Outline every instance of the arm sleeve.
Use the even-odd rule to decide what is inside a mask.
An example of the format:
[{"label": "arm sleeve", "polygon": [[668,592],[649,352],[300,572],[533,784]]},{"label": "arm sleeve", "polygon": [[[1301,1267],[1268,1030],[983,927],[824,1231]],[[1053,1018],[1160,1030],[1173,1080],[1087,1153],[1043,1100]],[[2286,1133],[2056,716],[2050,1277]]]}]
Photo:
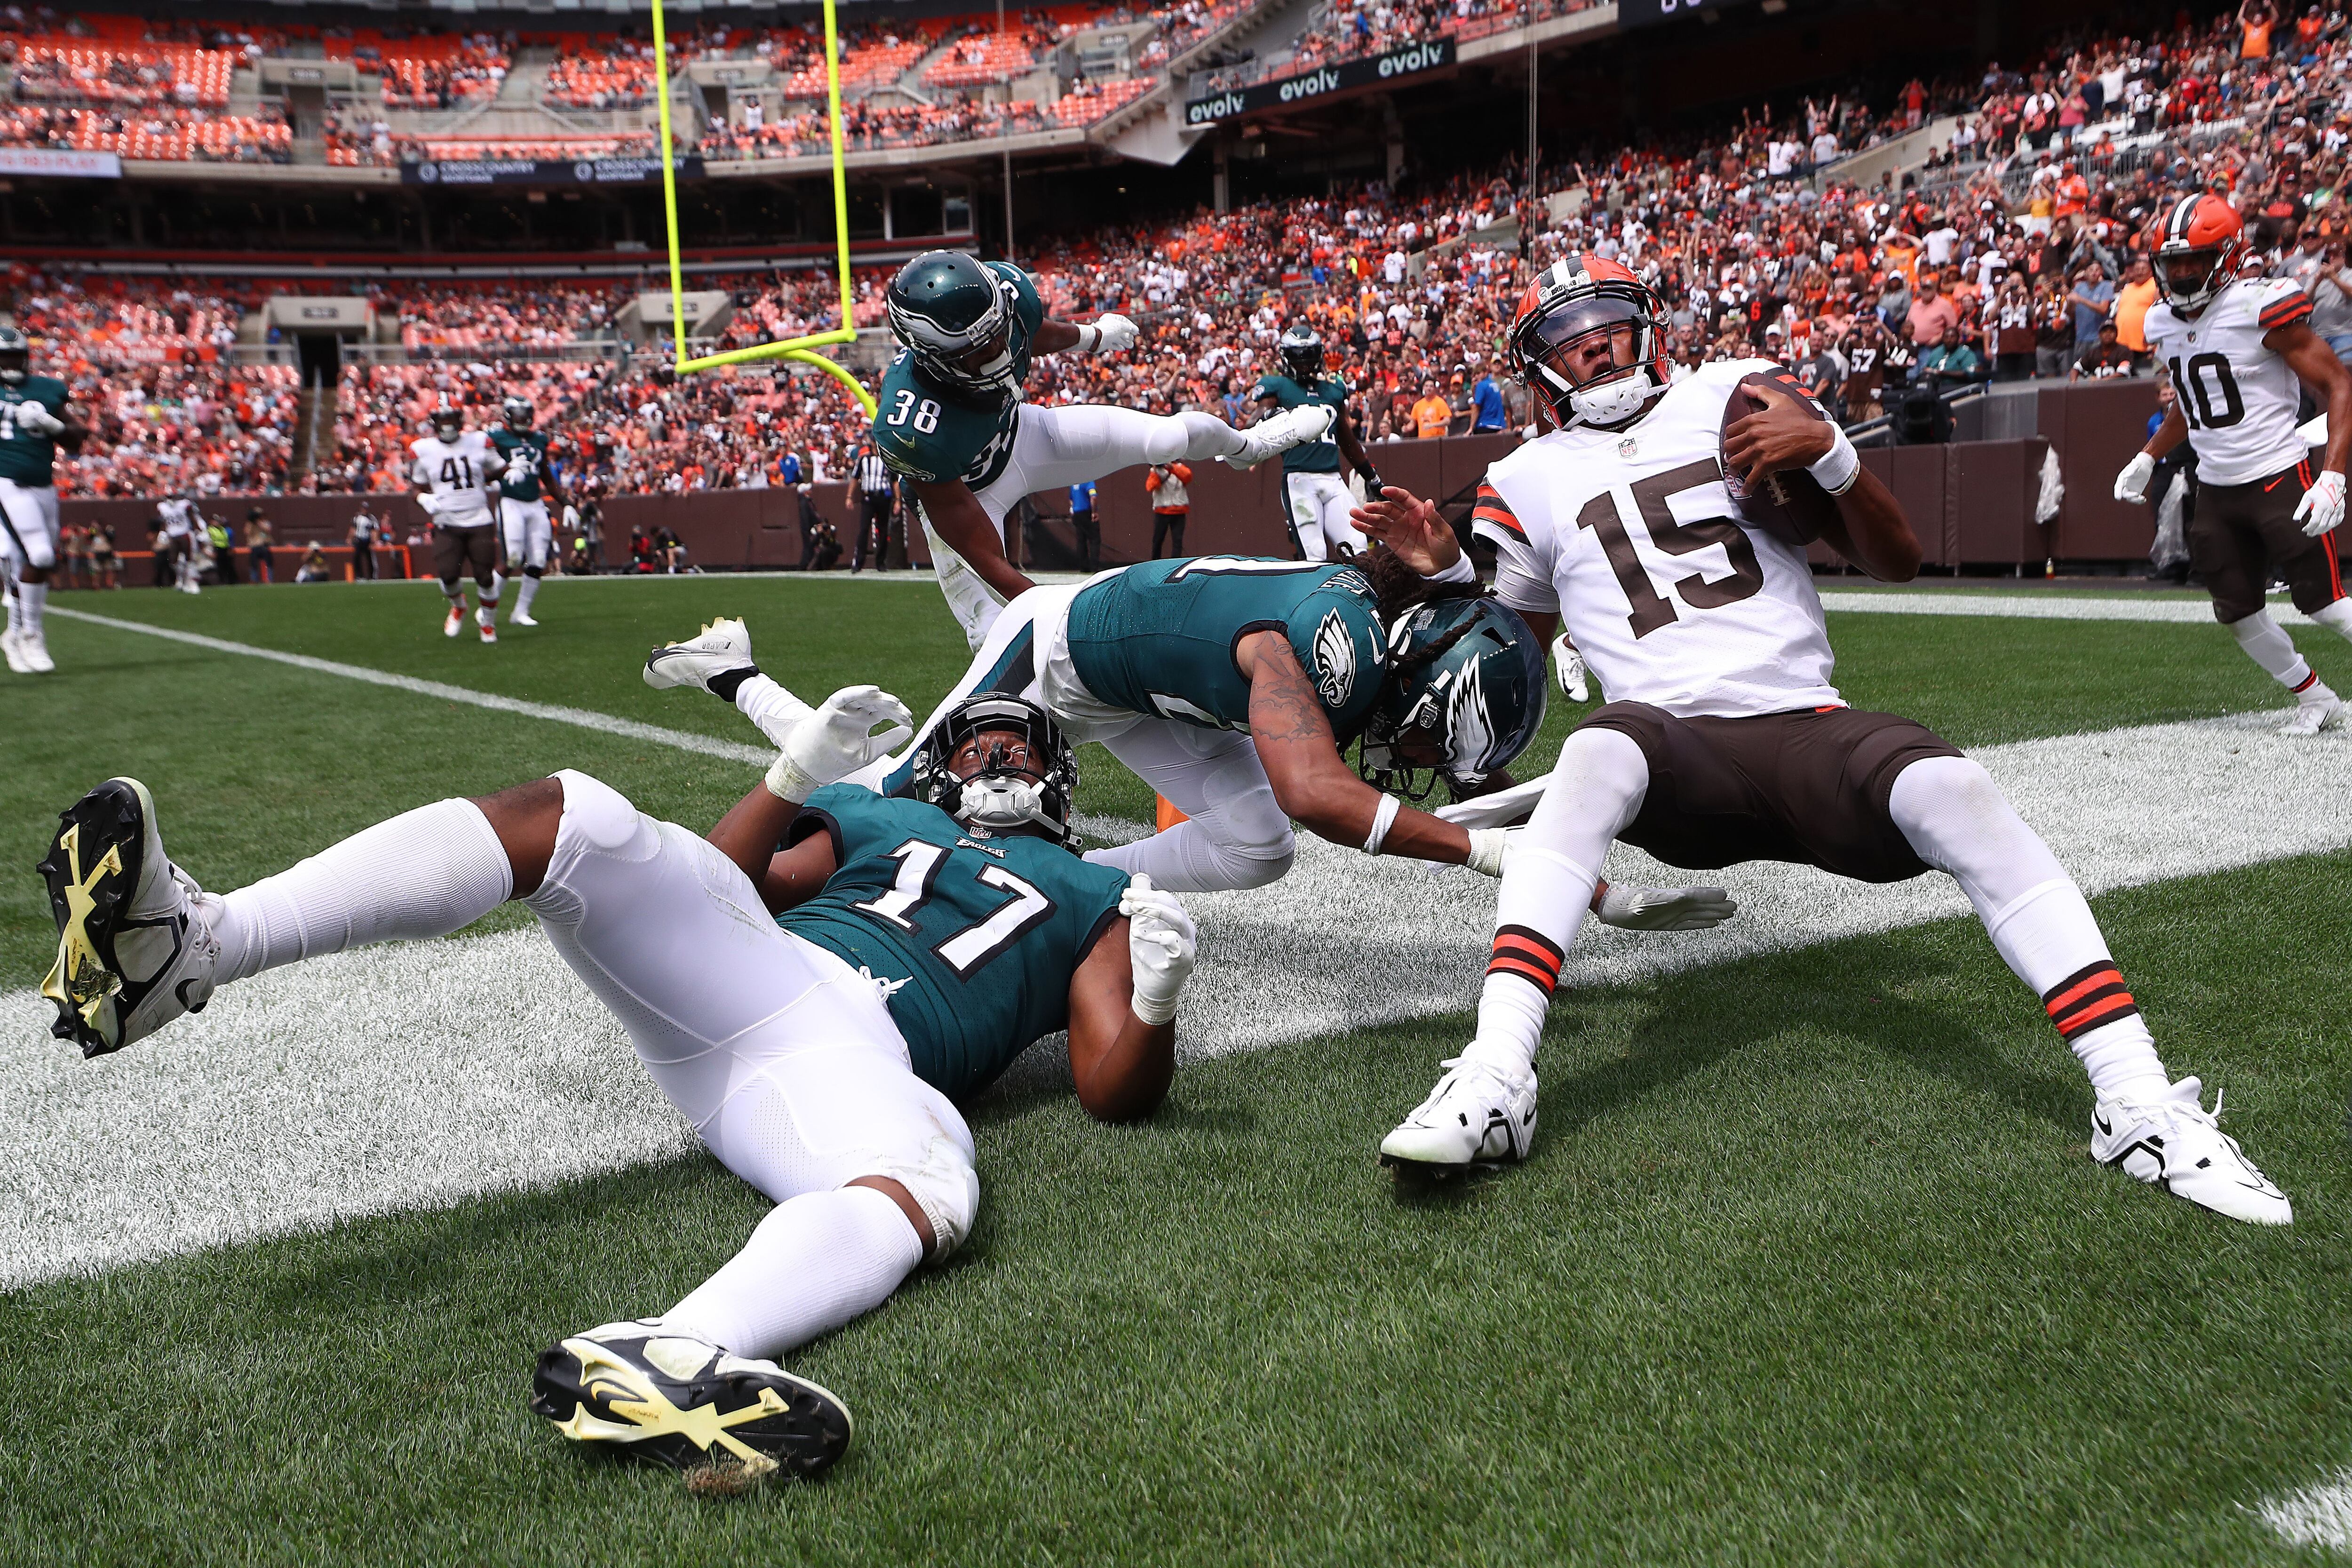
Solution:
[{"label": "arm sleeve", "polygon": [[1507,501],[1490,484],[1480,484],[1473,514],[1473,533],[1495,544],[1497,553],[1496,584],[1496,596],[1512,609],[1558,614],[1559,603],[1548,574],[1526,531]]}]

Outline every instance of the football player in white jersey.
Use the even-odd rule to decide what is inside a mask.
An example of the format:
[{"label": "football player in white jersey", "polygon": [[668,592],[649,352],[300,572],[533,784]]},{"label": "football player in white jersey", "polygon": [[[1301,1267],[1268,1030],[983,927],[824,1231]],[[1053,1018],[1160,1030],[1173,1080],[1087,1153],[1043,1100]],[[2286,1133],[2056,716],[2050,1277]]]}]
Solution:
[{"label": "football player in white jersey", "polygon": [[171,564],[176,589],[191,595],[200,594],[202,520],[193,495],[184,489],[157,503],[157,514],[163,525],[163,549]]},{"label": "football player in white jersey", "polygon": [[460,410],[445,404],[432,416],[433,434],[412,442],[412,479],[419,490],[418,502],[435,520],[436,570],[449,605],[444,626],[445,637],[457,637],[462,629],[464,608],[462,577],[469,569],[477,585],[477,621],[482,644],[497,643],[495,617],[504,580],[499,570],[499,536],[490,488],[507,466],[481,433],[466,429]]},{"label": "football player in white jersey", "polygon": [[[2352,601],[2346,596],[2335,532],[2346,515],[2346,458],[2352,450],[2352,374],[2308,324],[2314,303],[2292,280],[2240,276],[2250,251],[2240,216],[2226,200],[2205,194],[2183,198],[2168,212],[2156,258],[2160,297],[2146,316],[2146,336],[2176,395],[2163,425],[2116,478],[2116,499],[2144,504],[2156,464],[2187,438],[2198,460],[2198,487],[2187,532],[2191,560],[2207,583],[2216,618],[2228,626],[2247,654],[2298,698],[2283,734],[2311,735],[2337,720],[2345,704],[2316,675],[2265,608],[2265,589],[2275,575],[2288,582],[2296,608],[2352,640]],[[2327,411],[2329,437],[2317,472],[2296,426],[2301,389],[2306,386]]]},{"label": "football player in white jersey", "polygon": [[[1609,699],[1571,734],[1548,779],[1442,810],[1457,822],[1507,820],[1533,802],[1533,816],[1507,857],[1475,1039],[1382,1147],[1384,1160],[1434,1168],[1525,1157],[1536,1121],[1535,1052],[1551,997],[1612,840],[1619,837],[1675,866],[1710,868],[1757,858],[1807,863],[1857,879],[1893,882],[1940,868],[1960,882],[2005,962],[2033,990],[2093,1080],[2093,1156],[2200,1205],[2251,1222],[2288,1224],[2290,1203],[2217,1127],[2193,1077],[2172,1082],[2082,893],[1981,767],[1916,721],[1849,709],[1832,681],[1833,662],[1802,541],[1748,521],[1725,481],[1806,470],[1835,501],[1820,536],[1843,557],[1884,580],[1911,578],[1921,552],[1899,505],[1790,375],[1759,360],[1707,366],[1670,385],[1665,306],[1623,266],[1589,257],[1555,263],[1528,289],[1511,331],[1512,359],[1554,429],[1491,467],[1473,527],[1498,548],[1497,595],[1544,637],[1564,622]],[[1426,576],[1466,577],[1470,564],[1434,507],[1392,487],[1358,520]],[[1753,409],[1725,433],[1726,405],[1736,394]]]}]

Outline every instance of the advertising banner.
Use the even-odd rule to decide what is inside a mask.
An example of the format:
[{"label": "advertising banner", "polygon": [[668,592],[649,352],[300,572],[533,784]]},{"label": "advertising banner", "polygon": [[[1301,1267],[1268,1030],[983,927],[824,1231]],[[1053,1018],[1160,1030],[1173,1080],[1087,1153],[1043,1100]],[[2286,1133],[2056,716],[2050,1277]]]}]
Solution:
[{"label": "advertising banner", "polygon": [[[569,160],[491,159],[432,161],[403,163],[401,173],[403,184],[442,186],[632,184],[660,181],[662,168],[657,158],[646,157]],[[703,177],[704,163],[700,157],[688,155],[677,160],[677,176],[685,179]]]},{"label": "advertising banner", "polygon": [[1446,68],[1457,63],[1457,47],[1452,38],[1439,37],[1370,56],[1331,64],[1300,73],[1186,101],[1183,121],[1189,126],[1201,126],[1244,115],[1293,106],[1321,96],[1379,84]]}]

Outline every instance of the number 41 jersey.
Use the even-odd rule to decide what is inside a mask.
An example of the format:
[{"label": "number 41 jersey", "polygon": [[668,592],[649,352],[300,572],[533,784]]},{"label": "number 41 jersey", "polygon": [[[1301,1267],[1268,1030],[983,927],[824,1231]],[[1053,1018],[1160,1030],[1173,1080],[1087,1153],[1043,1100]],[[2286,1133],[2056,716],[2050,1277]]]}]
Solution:
[{"label": "number 41 jersey", "polygon": [[778,924],[883,981],[888,1007],[907,1041],[915,1074],[952,1098],[972,1093],[995,1078],[1036,1038],[1067,1026],[1067,999],[1074,973],[1116,916],[1129,878],[1034,836],[985,837],[966,831],[943,811],[925,802],[881,796],[856,784],[835,784],[814,791],[791,828],[794,841],[825,831],[833,839],[836,868],[818,895],[778,916]]},{"label": "number 41 jersey", "polygon": [[1832,682],[1833,661],[1820,603],[1802,549],[1744,525],[1724,483],[1718,453],[1725,403],[1742,376],[1775,368],[1769,361],[1710,363],[1670,389],[1634,425],[1616,430],[1559,429],[1522,447],[1490,468],[1474,511],[1474,530],[1497,546],[1497,596],[1516,609],[1557,613],[1610,700],[1648,703],[1677,716],[1743,716],[1844,704]]},{"label": "number 41 jersey", "polygon": [[2284,357],[2264,345],[2269,331],[2309,320],[2314,303],[2300,287],[2286,279],[2245,279],[2229,284],[2194,320],[2184,320],[2160,300],[2149,309],[2145,321],[2146,337],[2173,384],[2202,483],[2235,485],[2272,477],[2304,461],[2309,449],[2295,432],[2300,397],[2299,380]]}]

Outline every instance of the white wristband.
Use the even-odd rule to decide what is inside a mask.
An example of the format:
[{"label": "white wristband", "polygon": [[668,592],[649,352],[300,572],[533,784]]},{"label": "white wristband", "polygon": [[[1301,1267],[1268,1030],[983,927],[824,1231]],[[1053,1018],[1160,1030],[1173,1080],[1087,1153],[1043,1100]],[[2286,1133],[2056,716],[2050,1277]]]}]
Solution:
[{"label": "white wristband", "polygon": [[1456,583],[1475,582],[1476,575],[1468,552],[1461,552],[1453,563],[1423,580],[1434,583]]},{"label": "white wristband", "polygon": [[1177,1013],[1177,998],[1174,994],[1163,998],[1147,997],[1139,985],[1131,994],[1130,1009],[1139,1021],[1152,1027],[1171,1022]]},{"label": "white wristband", "polygon": [[1083,345],[1080,352],[1090,354],[1098,353],[1102,339],[1102,331],[1098,325],[1087,324],[1080,328],[1081,331],[1092,333],[1091,339]]},{"label": "white wristband", "polygon": [[1376,812],[1375,821],[1361,848],[1363,853],[1370,855],[1379,855],[1400,809],[1400,803],[1396,796],[1383,794]]},{"label": "white wristband", "polygon": [[793,805],[801,805],[821,785],[819,781],[801,769],[787,753],[780,753],[765,775],[765,787],[779,799]]},{"label": "white wristband", "polygon": [[1850,489],[1857,479],[1860,466],[1858,454],[1843,429],[1832,424],[1833,444],[1828,454],[1810,466],[1809,471],[1831,496],[1841,496]]}]

